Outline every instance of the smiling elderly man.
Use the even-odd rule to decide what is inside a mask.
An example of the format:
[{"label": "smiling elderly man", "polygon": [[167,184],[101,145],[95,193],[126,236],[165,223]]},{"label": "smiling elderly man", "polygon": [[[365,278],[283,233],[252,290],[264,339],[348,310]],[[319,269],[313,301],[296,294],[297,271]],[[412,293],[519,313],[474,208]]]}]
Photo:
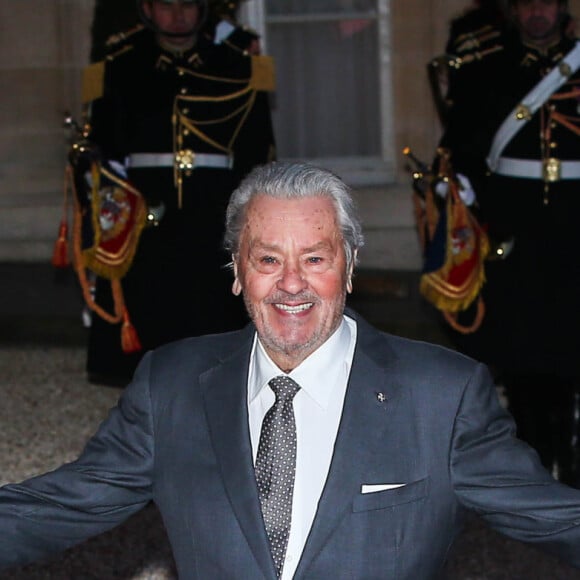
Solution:
[{"label": "smiling elderly man", "polygon": [[580,567],[580,491],[559,484],[543,469],[535,452],[514,437],[514,423],[499,403],[487,367],[450,350],[381,333],[344,306],[362,236],[347,186],[331,172],[303,164],[271,164],[253,171],[234,193],[227,211],[226,246],[233,258],[235,295],[242,293],[253,323],[241,331],[182,340],[147,353],[122,397],[78,460],[46,475],[0,489],[0,563],[5,567],[44,557],[114,526],[153,500],[161,510],[181,578],[429,579],[439,576],[466,509],[475,511],[497,530],[542,547]]}]

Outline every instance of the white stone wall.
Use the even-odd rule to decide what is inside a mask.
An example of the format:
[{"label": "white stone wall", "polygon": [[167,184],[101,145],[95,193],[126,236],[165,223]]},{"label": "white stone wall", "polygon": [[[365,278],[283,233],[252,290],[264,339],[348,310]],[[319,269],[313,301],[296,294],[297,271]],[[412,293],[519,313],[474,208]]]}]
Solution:
[{"label": "white stone wall", "polygon": [[354,196],[358,206],[365,238],[365,244],[360,253],[359,267],[366,269],[385,269],[418,271],[421,266],[421,254],[414,219],[411,181],[409,177],[409,182],[398,185],[360,189],[354,190]]},{"label": "white stone wall", "polygon": [[0,260],[44,260],[50,257],[60,218],[66,134],[62,127],[63,112],[67,110],[77,113],[79,109],[80,72],[88,59],[93,0],[3,0],[0,4],[0,83],[3,88],[0,98],[0,230]]}]

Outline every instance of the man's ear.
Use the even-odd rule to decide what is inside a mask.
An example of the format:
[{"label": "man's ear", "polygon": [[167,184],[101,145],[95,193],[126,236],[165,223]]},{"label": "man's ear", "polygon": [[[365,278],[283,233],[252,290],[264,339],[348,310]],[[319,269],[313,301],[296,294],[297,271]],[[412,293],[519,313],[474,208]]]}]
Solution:
[{"label": "man's ear", "polygon": [[347,273],[347,277],[346,288],[348,294],[352,293],[353,289],[352,278],[354,269],[354,265],[356,261],[357,255],[358,250],[354,250],[353,256]]},{"label": "man's ear", "polygon": [[235,296],[239,296],[242,292],[242,287],[238,277],[238,267],[237,262],[235,256],[232,255],[232,261],[234,277],[234,281],[232,285],[232,292]]}]

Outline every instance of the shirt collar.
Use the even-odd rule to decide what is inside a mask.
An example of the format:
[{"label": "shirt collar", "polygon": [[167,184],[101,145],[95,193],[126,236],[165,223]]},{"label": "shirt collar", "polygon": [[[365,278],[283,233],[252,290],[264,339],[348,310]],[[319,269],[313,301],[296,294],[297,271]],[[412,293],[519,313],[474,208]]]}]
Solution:
[{"label": "shirt collar", "polygon": [[[336,385],[345,380],[351,363],[356,331],[356,323],[348,324],[344,316],[339,326],[326,342],[287,375],[300,385],[302,391],[320,406],[326,408]],[[254,368],[254,379],[249,382],[250,393],[249,402],[253,401],[273,377],[284,374],[270,358],[256,335],[254,341],[252,356]]]}]

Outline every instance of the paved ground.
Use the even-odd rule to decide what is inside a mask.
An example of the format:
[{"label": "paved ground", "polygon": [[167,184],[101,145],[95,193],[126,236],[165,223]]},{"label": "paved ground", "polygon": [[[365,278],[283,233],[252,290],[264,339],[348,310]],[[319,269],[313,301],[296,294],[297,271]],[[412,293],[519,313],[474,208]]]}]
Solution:
[{"label": "paved ground", "polygon": [[[87,384],[84,374],[84,344],[86,331],[82,328],[80,314],[82,306],[74,278],[63,274],[58,275],[47,265],[0,264],[0,422],[0,484],[21,479],[56,466],[75,457],[88,437],[118,398],[121,391]],[[150,506],[120,527],[68,551],[51,562],[34,565],[0,574],[0,580],[113,580],[117,579],[168,580],[175,578],[171,557],[162,523],[154,507]],[[520,543],[507,539],[488,529],[480,520],[472,518],[459,538],[449,560],[448,573],[452,580],[580,580],[580,572],[571,570],[556,560]],[[351,304],[378,327],[411,337],[446,343],[445,337],[432,311],[419,301],[416,286],[416,274],[393,272],[364,272],[359,275]]]}]

